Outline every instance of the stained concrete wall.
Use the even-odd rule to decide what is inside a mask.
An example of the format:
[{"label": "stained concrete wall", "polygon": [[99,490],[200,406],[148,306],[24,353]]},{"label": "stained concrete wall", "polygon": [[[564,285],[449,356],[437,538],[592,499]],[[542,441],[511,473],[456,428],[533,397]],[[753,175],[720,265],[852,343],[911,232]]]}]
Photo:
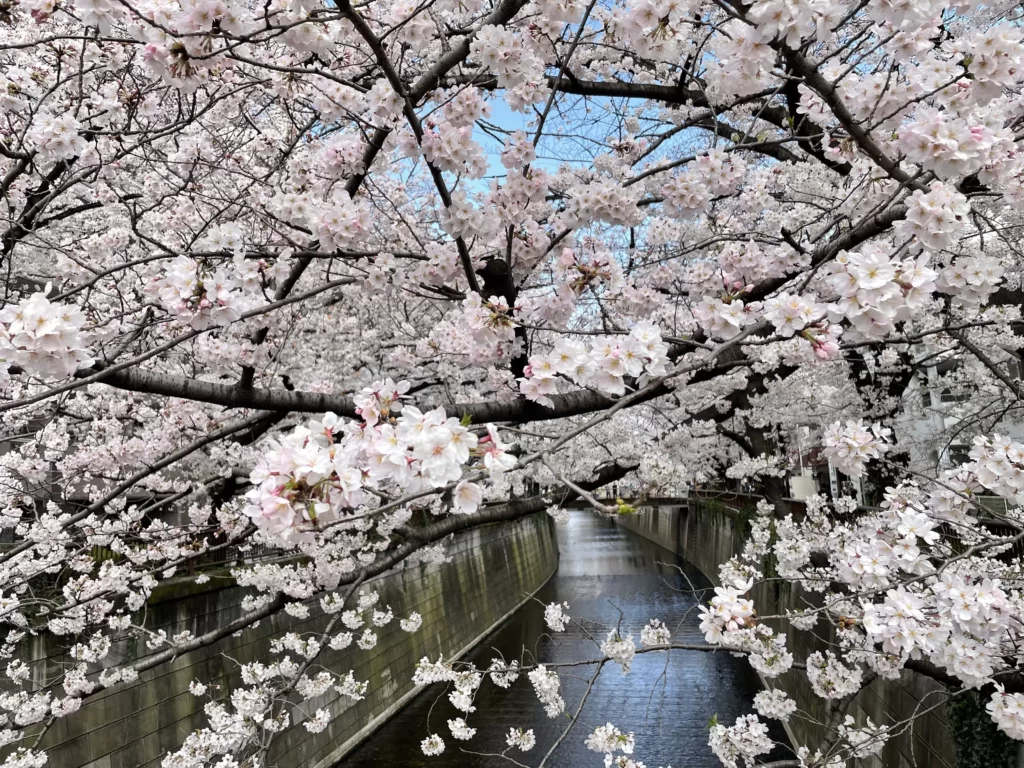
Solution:
[{"label": "stained concrete wall", "polygon": [[[718,566],[741,552],[744,542],[739,515],[723,505],[690,498],[687,507],[653,507],[635,515],[618,516],[618,522],[628,529],[684,557],[718,586]],[[880,755],[857,762],[866,768],[955,768],[955,744],[946,719],[945,707],[941,706],[918,717],[914,724],[889,740]],[[876,725],[895,725],[941,702],[944,687],[934,681],[914,672],[904,671],[896,681],[876,680],[859,695],[851,707],[850,713],[861,725],[869,716]],[[760,615],[783,615],[786,610],[805,607],[817,599],[814,595],[801,595],[799,587],[787,583],[774,582],[756,586],[752,596]],[[775,682],[796,700],[801,711],[810,713],[819,724],[827,717],[825,702],[814,695],[804,675],[790,671]],[[827,646],[808,632],[798,632],[786,623],[774,623],[774,629],[787,632],[787,644],[798,660]],[[814,746],[822,737],[824,728],[809,721],[793,719],[788,730],[796,745]],[[827,631],[820,621],[814,632]]]},{"label": "stained concrete wall", "polygon": [[[442,565],[412,565],[368,581],[363,589],[379,591],[381,605],[390,605],[397,618],[378,632],[378,644],[368,652],[354,646],[337,653],[326,648],[319,660],[323,667],[343,675],[352,670],[357,681],[370,680],[366,698],[358,703],[338,696],[334,691],[303,706],[308,714],[327,706],[336,717],[324,732],[314,735],[300,725],[306,716],[294,707],[291,727],[276,740],[267,763],[282,768],[328,768],[417,693],[410,682],[417,662],[424,656],[451,658],[465,652],[546,583],[557,567],[558,553],[551,517],[542,513],[518,521],[487,526],[457,535],[447,550],[452,562]],[[116,687],[93,698],[77,714],[55,721],[42,746],[49,751],[49,765],[64,768],[151,768],[159,765],[164,754],[177,748],[191,731],[206,724],[202,708],[208,699],[192,696],[187,688],[193,679],[220,685],[227,692],[238,682],[237,664],[270,659],[269,642],[284,632],[313,633],[327,624],[322,614],[298,622],[283,613],[201,651],[192,652],[142,675],[134,685]],[[147,608],[149,628],[166,630],[169,636],[187,629],[197,636],[242,616],[241,600],[249,589],[201,587],[184,580]],[[38,684],[55,679],[70,661],[56,652],[47,655],[40,644],[35,674]],[[398,619],[416,611],[423,615],[423,627],[411,634],[400,629]],[[143,657],[147,651],[124,646],[114,649],[111,661]]]}]

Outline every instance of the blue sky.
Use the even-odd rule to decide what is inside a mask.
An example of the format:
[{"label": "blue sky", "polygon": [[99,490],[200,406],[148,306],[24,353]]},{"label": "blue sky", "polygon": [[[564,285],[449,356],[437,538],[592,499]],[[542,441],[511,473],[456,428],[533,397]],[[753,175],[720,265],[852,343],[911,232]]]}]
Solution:
[{"label": "blue sky", "polygon": [[[508,131],[522,130],[532,137],[535,128],[528,127],[531,122],[535,125],[537,119],[533,116],[515,112],[507,105],[503,99],[499,98],[489,102],[491,110],[490,117],[485,121]],[[475,133],[475,138],[485,149],[489,162],[489,170],[488,175],[496,175],[503,176],[505,172],[500,160],[502,144],[477,126]],[[558,162],[542,156],[533,164],[551,173],[557,170]],[[546,139],[542,138],[542,146]]]}]

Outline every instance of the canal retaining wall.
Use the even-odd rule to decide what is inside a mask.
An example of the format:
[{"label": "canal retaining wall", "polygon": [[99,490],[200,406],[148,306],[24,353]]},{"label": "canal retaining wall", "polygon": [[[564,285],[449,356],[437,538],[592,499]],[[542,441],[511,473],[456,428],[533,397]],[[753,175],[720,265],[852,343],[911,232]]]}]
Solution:
[{"label": "canal retaining wall", "polygon": [[[932,708],[942,701],[943,686],[928,677],[906,670],[897,681],[876,680],[859,695],[851,707],[850,714],[862,725],[869,716],[876,725],[895,725],[917,715],[912,728],[900,728],[900,733],[889,740],[880,755],[856,762],[867,768],[956,768],[956,750],[944,706]],[[622,526],[678,554],[695,566],[717,587],[719,566],[742,550],[746,534],[743,515],[721,502],[691,498],[685,507],[652,507],[634,515],[620,515],[617,519]],[[792,672],[779,677],[773,684],[782,688],[798,703],[800,710],[810,714],[817,723],[802,719],[791,720],[788,730],[795,745],[813,746],[823,737],[823,723],[827,717],[826,702],[814,695],[804,675]],[[795,585],[776,581],[756,586],[752,595],[759,615],[777,615],[815,603],[815,596],[803,594]],[[775,624],[776,631],[786,631],[788,646],[800,661],[815,650],[824,650],[825,645],[810,632],[799,632],[786,625]],[[826,631],[820,622],[815,632]]]},{"label": "canal retaining wall", "polygon": [[[319,659],[322,667],[344,675],[351,669],[357,681],[369,680],[367,696],[358,703],[331,693],[292,711],[292,726],[275,741],[267,764],[283,768],[329,768],[417,693],[411,682],[416,663],[425,656],[451,658],[466,652],[544,585],[557,568],[558,552],[551,518],[543,512],[517,521],[486,526],[456,535],[446,550],[451,562],[444,564],[411,564],[367,582],[363,589],[380,593],[380,605],[389,605],[397,618],[378,632],[377,646],[368,652],[352,646],[344,651],[325,650]],[[143,674],[135,684],[114,688],[96,696],[73,715],[55,721],[42,746],[49,751],[49,765],[64,768],[154,768],[194,730],[207,724],[203,710],[207,698],[190,695],[189,684],[193,679],[212,684],[211,691],[228,691],[238,683],[238,664],[270,659],[270,641],[286,632],[314,633],[327,623],[322,613],[300,621],[281,613],[242,633]],[[216,588],[216,579],[203,586],[184,578],[148,606],[147,627],[172,635],[187,630],[198,636],[240,617],[245,590],[237,587]],[[58,654],[40,651],[35,669],[37,683],[55,681],[70,660]],[[324,732],[312,735],[301,722],[319,707],[330,708],[335,718]],[[415,611],[423,616],[422,628],[411,634],[400,629],[398,620]],[[108,663],[146,656],[136,646],[114,648]]]}]

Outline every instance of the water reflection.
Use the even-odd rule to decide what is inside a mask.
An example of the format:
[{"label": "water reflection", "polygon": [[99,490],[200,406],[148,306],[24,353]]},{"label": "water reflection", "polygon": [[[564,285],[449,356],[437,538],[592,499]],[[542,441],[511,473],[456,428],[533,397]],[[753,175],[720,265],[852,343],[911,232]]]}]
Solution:
[{"label": "water reflection", "polygon": [[[620,620],[622,633],[631,633],[639,646],[639,631],[651,617],[665,621],[679,643],[701,643],[695,597],[690,593],[688,579],[698,590],[709,585],[700,573],[675,555],[591,512],[573,511],[568,524],[557,527],[561,557],[558,572],[536,596],[542,603],[569,602],[571,615],[587,618],[583,628],[574,626],[554,636],[547,634],[540,602],[528,603],[465,658],[485,669],[497,655],[532,662],[576,661],[596,658],[601,654],[588,633],[599,641]],[[581,719],[544,765],[554,768],[600,768],[602,756],[588,751],[582,742],[594,726],[610,721],[623,730],[636,733],[637,755],[648,767],[717,768],[720,764],[707,747],[707,722],[714,715],[727,724],[746,712],[759,682],[747,663],[724,653],[672,651],[637,655],[629,675],[621,675],[618,665],[608,664],[597,678],[583,708]],[[495,756],[506,748],[505,737],[510,725],[534,729],[538,741],[531,753],[509,752],[522,765],[537,766],[563,730],[567,719],[549,720],[524,676],[507,691],[486,682],[476,701],[477,711],[465,719],[479,731],[471,742],[457,742],[451,737],[446,720],[462,715],[452,707],[442,686],[433,686],[412,702],[339,765],[343,768],[369,768],[373,766],[431,766],[435,768],[471,768],[514,764]],[[597,665],[573,667],[562,683],[567,712],[575,713]],[[447,750],[439,757],[426,758],[420,753],[419,742],[432,731],[442,735]],[[772,737],[784,738],[780,729]]]}]

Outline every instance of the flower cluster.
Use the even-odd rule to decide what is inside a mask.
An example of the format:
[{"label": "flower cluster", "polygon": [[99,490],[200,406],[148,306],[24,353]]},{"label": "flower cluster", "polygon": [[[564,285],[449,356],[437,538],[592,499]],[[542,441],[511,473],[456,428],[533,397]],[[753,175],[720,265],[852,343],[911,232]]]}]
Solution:
[{"label": "flower cluster", "polygon": [[696,173],[684,172],[675,176],[663,186],[660,191],[664,200],[663,204],[666,215],[679,219],[688,219],[705,213],[709,210],[712,197],[711,191],[701,178]]},{"label": "flower cluster", "polygon": [[505,689],[509,688],[519,677],[518,669],[519,665],[518,661],[512,660],[507,663],[500,659],[493,659],[489,669],[489,675],[493,683],[500,688]]},{"label": "flower cluster", "polygon": [[641,631],[641,643],[647,647],[652,647],[668,645],[671,641],[671,631],[659,619],[651,619],[648,624],[643,627]]},{"label": "flower cluster", "polygon": [[907,200],[907,213],[905,219],[897,223],[895,228],[898,238],[912,238],[927,250],[936,252],[953,247],[964,228],[964,222],[971,209],[966,198],[952,186],[938,182],[933,182],[928,193],[917,189]]},{"label": "flower cluster", "polygon": [[437,662],[433,662],[427,657],[423,657],[417,664],[413,676],[413,685],[423,686],[441,682],[449,682],[453,680],[456,673],[452,665],[444,662],[443,658],[439,658]]},{"label": "flower cluster", "polygon": [[899,135],[899,146],[906,154],[909,160],[945,179],[974,173],[1006,154],[1013,146],[1012,132],[994,131],[982,123],[971,124],[965,119],[928,106],[920,106],[916,112],[915,119],[901,127]]},{"label": "flower cluster", "polygon": [[228,325],[240,318],[242,307],[242,293],[235,277],[225,266],[211,272],[201,261],[180,255],[170,263],[159,276],[155,277],[147,287],[165,309],[182,323],[196,330],[204,330],[211,327]]},{"label": "flower cluster", "polygon": [[1005,271],[998,259],[983,254],[958,257],[939,274],[939,289],[954,296],[957,301],[962,304],[978,306],[986,302],[1002,280]]},{"label": "flower cluster", "polygon": [[992,719],[1001,730],[1013,739],[1024,741],[1024,694],[1016,693],[1009,694],[1004,691],[998,684],[996,689],[986,707]]},{"label": "flower cluster", "polygon": [[[327,739],[330,717],[350,701],[391,695],[329,668],[325,652],[378,651],[390,632],[419,630],[425,619],[409,605],[403,618],[368,590],[349,603],[347,587],[390,565],[433,572],[448,558],[448,534],[535,508],[545,523],[570,517],[518,463],[488,418],[512,425],[530,462],[546,456],[572,476],[614,481],[639,499],[732,480],[779,502],[760,505],[739,552],[718,567],[719,586],[699,615],[703,636],[765,677],[805,675],[818,694],[840,703],[870,677],[894,681],[909,665],[980,690],[1006,680],[989,709],[1004,732],[1024,737],[1024,700],[1006,678],[1024,663],[1021,592],[1024,462],[1014,391],[1024,258],[1017,241],[1024,204],[1024,29],[1012,7],[922,0],[755,0],[726,4],[679,0],[391,0],[363,3],[77,0],[0,0],[2,258],[7,290],[0,317],[5,452],[0,459],[2,557],[0,738],[10,768],[36,768],[44,756],[17,747],[42,726],[139,677],[136,649],[154,663],[209,644],[214,634],[138,623],[160,582],[177,577],[215,584],[207,556],[228,547],[240,557],[231,574],[243,592],[233,632],[274,616],[270,659],[239,664],[225,681],[192,681],[204,726],[170,746],[166,768],[234,768],[289,729]],[[564,714],[558,670],[538,660],[424,661],[413,679],[444,686],[447,727],[418,734],[428,755],[473,739],[484,686],[521,686],[554,717]],[[835,711],[819,755],[800,749],[797,762],[824,768],[876,752],[887,730]],[[673,646],[675,626],[658,622],[591,632],[606,660],[628,670],[636,654]],[[791,515],[779,494],[792,470],[823,459],[845,475],[835,499],[811,496]],[[767,747],[757,717],[713,729],[712,745],[726,763],[749,763]],[[57,683],[37,691],[41,661],[25,653],[29,631],[66,639],[67,662]],[[905,382],[941,362],[941,388],[978,394],[924,414]],[[636,768],[631,738],[608,724],[587,739],[609,767]],[[793,718],[794,702],[775,689],[754,698],[758,717]],[[794,632],[823,631],[830,641],[798,664],[787,647]],[[534,733],[510,721],[497,729],[512,753],[534,747]],[[753,603],[767,578],[795,598],[777,611]],[[569,629],[567,604],[541,607],[549,632]],[[998,434],[975,439],[969,460],[946,467],[982,422]],[[509,135],[507,110],[538,118]],[[831,423],[817,452],[805,426]],[[59,275],[57,292],[22,287]],[[874,472],[854,495],[845,480]]]},{"label": "flower cluster", "polygon": [[57,116],[44,111],[34,119],[31,130],[28,137],[31,145],[38,151],[42,159],[54,162],[69,160],[83,153],[86,148],[86,141],[81,134],[82,126],[71,111]]},{"label": "flower cluster", "polygon": [[814,295],[792,295],[784,292],[763,302],[763,317],[774,325],[776,332],[785,337],[789,337],[825,316],[827,307],[819,303]]},{"label": "flower cluster", "polygon": [[421,745],[421,750],[425,756],[436,756],[442,754],[445,749],[445,744],[442,738],[438,734],[433,734],[422,740]]},{"label": "flower cluster", "polygon": [[[771,627],[757,623],[753,601],[740,596],[751,589],[754,578],[760,577],[760,572],[750,563],[732,561],[721,568],[723,575],[734,577],[733,581],[715,589],[715,595],[708,606],[701,606],[699,615],[701,622],[699,627],[709,644],[720,645],[746,653],[751,666],[764,677],[777,677],[790,669],[794,661],[792,654],[786,649],[786,637],[784,633],[776,634]],[[750,555],[753,561],[760,562],[760,555],[751,550]]]},{"label": "flower cluster", "polygon": [[734,725],[728,727],[718,724],[711,726],[708,745],[726,768],[740,768],[740,761],[745,765],[751,765],[758,756],[770,752],[774,745],[768,734],[768,727],[759,721],[755,714],[738,717]]},{"label": "flower cluster", "polygon": [[362,244],[372,229],[372,209],[364,200],[353,201],[346,199],[342,202],[328,203],[309,213],[308,222],[314,230],[322,250],[327,251],[353,248]]},{"label": "flower cluster", "polygon": [[927,266],[928,256],[899,260],[890,258],[888,248],[884,244],[872,243],[861,247],[860,251],[840,254],[832,266],[829,281],[841,298],[828,307],[833,323],[845,318],[853,325],[853,335],[873,340],[880,339],[895,330],[896,323],[909,317],[912,311],[924,305],[935,288],[936,272]]},{"label": "flower cluster", "polygon": [[982,31],[974,32],[963,46],[963,50],[970,55],[966,67],[976,81],[993,87],[994,95],[1001,93],[1003,88],[1011,88],[1021,81],[1024,58],[1024,44],[1020,30],[1009,23],[1001,23]]},{"label": "flower cluster", "polygon": [[701,620],[700,629],[704,634],[707,643],[718,644],[726,640],[728,635],[744,628],[752,621],[754,614],[754,605],[750,599],[742,597],[752,586],[750,581],[733,586],[715,587],[715,594],[709,606],[701,606],[699,615]]},{"label": "flower cluster", "polygon": [[513,319],[512,309],[504,297],[495,296],[485,300],[476,292],[471,292],[463,302],[463,314],[460,324],[468,329],[473,343],[472,354],[476,362],[483,362],[489,360],[507,360],[512,358],[517,344],[515,333],[516,325]]},{"label": "flower cluster", "polygon": [[448,725],[453,737],[458,740],[471,740],[476,733],[476,729],[468,726],[463,718],[456,718],[448,721]]},{"label": "flower cluster", "polygon": [[486,25],[479,29],[471,44],[471,56],[490,72],[494,72],[499,76],[498,85],[502,88],[511,88],[529,80],[540,80],[543,75],[543,64],[524,44],[522,37],[515,32],[502,26]]},{"label": "flower cluster", "polygon": [[636,653],[636,648],[632,636],[621,637],[615,629],[609,632],[607,637],[601,645],[601,650],[606,656],[620,665],[622,674],[628,673]]},{"label": "flower cluster", "polygon": [[975,436],[970,455],[978,481],[987,489],[1000,496],[1014,499],[1024,493],[1024,445],[1007,437],[996,434],[991,437],[983,436]]},{"label": "flower cluster", "polygon": [[453,689],[449,694],[449,700],[455,708],[467,714],[473,713],[477,709],[473,704],[474,697],[484,677],[480,673],[472,670],[455,673],[451,679]]},{"label": "flower cluster", "polygon": [[888,726],[876,726],[870,718],[866,718],[866,722],[862,727],[857,727],[854,719],[851,715],[847,715],[843,724],[839,726],[838,732],[840,736],[850,747],[850,755],[859,759],[863,759],[879,753],[884,746],[888,738]]},{"label": "flower cluster", "polygon": [[564,612],[569,610],[569,604],[566,602],[561,604],[555,603],[551,603],[545,607],[544,615],[545,623],[551,631],[561,632],[565,630],[566,626],[570,619],[569,615]]},{"label": "flower cluster", "polygon": [[333,135],[324,146],[320,154],[320,166],[327,175],[339,178],[347,178],[364,171],[363,153],[362,144],[358,137],[350,134]]},{"label": "flower cluster", "polygon": [[77,307],[63,305],[48,300],[49,286],[16,304],[7,305],[0,312],[0,355],[6,363],[20,366],[27,374],[44,378],[61,378],[69,376],[81,367],[91,365],[92,359],[85,345],[86,335],[83,330],[85,316]]},{"label": "flower cluster", "polygon": [[[694,317],[703,329],[711,336],[723,339],[729,339],[739,334],[743,328],[757,322],[756,305],[746,305],[743,300],[731,296],[726,298],[706,297],[694,308]],[[741,285],[739,291],[745,290]]]},{"label": "flower cluster", "polygon": [[660,376],[666,372],[668,347],[662,342],[659,328],[648,322],[641,322],[625,337],[606,337],[595,340],[588,351],[581,343],[566,339],[560,340],[549,354],[531,356],[525,378],[519,379],[521,392],[529,399],[553,408],[551,395],[557,393],[558,377],[566,377],[581,386],[593,386],[601,391],[617,395],[625,394],[625,377]]},{"label": "flower cluster", "polygon": [[717,148],[713,148],[698,156],[687,166],[688,172],[695,174],[700,177],[713,197],[729,195],[739,189],[747,170],[747,163],[736,153],[729,153]]},{"label": "flower cluster", "polygon": [[[320,530],[343,513],[364,503],[367,488],[376,488],[387,482],[407,491],[440,488],[459,482],[465,465],[474,457],[493,479],[515,464],[492,426],[482,441],[456,418],[448,418],[440,408],[424,413],[409,405],[402,409],[398,400],[409,387],[404,383],[397,385],[389,380],[377,382],[362,391],[356,401],[364,422],[345,424],[331,412],[277,440],[249,476],[254,488],[246,494],[244,513],[267,532],[288,540],[301,532]],[[482,500],[482,491],[476,483],[463,481],[455,489],[453,505],[456,512],[471,514]],[[391,420],[390,413],[401,410],[401,415]]]},{"label": "flower cluster", "polygon": [[738,20],[730,20],[723,25],[723,33],[715,38],[714,56],[708,72],[711,83],[724,94],[743,96],[758,92],[767,87],[771,81],[769,74],[775,60],[775,53],[771,46],[774,33]]},{"label": "flower cluster", "polygon": [[463,174],[470,178],[480,178],[487,172],[488,162],[481,146],[472,139],[474,130],[472,125],[457,126],[445,121],[436,126],[429,126],[422,137],[421,150],[426,160],[444,171]]},{"label": "flower cluster", "polygon": [[610,755],[619,751],[627,755],[633,754],[635,747],[635,741],[633,732],[625,733],[609,722],[605,725],[596,727],[592,733],[588,735],[585,744],[589,750]]},{"label": "flower cluster", "polygon": [[851,667],[844,664],[830,651],[826,651],[824,655],[817,651],[806,657],[807,677],[816,695],[828,699],[839,699],[855,693],[861,689],[862,671],[859,667]]},{"label": "flower cluster", "polygon": [[566,284],[574,294],[579,295],[588,287],[595,291],[603,286],[614,292],[619,291],[623,285],[623,276],[621,267],[612,253],[604,250],[598,250],[589,254],[579,250],[563,248],[554,266],[554,274]]},{"label": "flower cluster", "polygon": [[865,426],[863,422],[850,420],[844,425],[837,421],[826,429],[822,439],[823,455],[841,471],[854,477],[862,476],[867,460],[880,458],[888,449],[886,441],[892,430],[876,425]]},{"label": "flower cluster", "polygon": [[521,752],[526,752],[530,750],[535,746],[536,740],[533,729],[511,728],[506,738],[506,744],[510,747],[518,748]]},{"label": "flower cluster", "polygon": [[797,708],[796,702],[791,699],[785,692],[780,689],[762,691],[755,695],[753,703],[756,710],[762,716],[783,721],[787,721]]},{"label": "flower cluster", "polygon": [[560,679],[556,671],[548,670],[542,663],[529,673],[528,677],[549,718],[558,717],[565,709],[564,701],[560,694]]},{"label": "flower cluster", "polygon": [[820,42],[827,38],[830,23],[838,21],[835,7],[826,0],[818,0],[794,5],[783,0],[759,0],[751,6],[750,18],[758,24],[759,29],[785,40],[788,45],[798,47],[804,39],[817,37]]},{"label": "flower cluster", "polygon": [[565,225],[577,227],[590,223],[599,222],[622,226],[632,226],[638,224],[643,218],[642,210],[637,205],[643,191],[637,187],[624,187],[614,180],[601,177],[588,183],[576,185],[570,190],[571,200],[565,212]]}]

